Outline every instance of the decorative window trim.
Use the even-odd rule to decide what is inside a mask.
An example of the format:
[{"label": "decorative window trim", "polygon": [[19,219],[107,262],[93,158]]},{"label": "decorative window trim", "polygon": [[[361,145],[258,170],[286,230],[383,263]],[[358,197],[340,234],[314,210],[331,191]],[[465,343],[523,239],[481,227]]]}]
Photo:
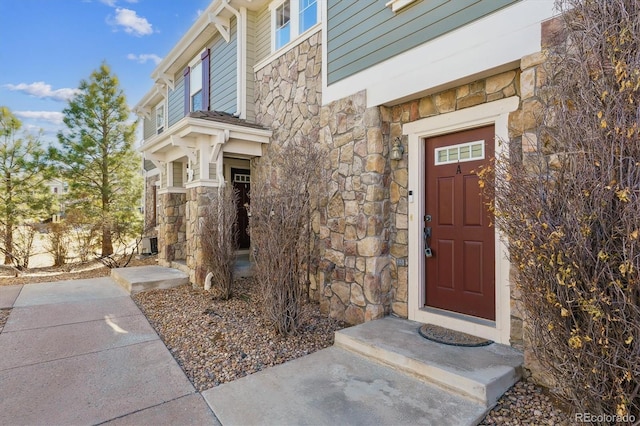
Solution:
[{"label": "decorative window trim", "polygon": [[[272,52],[280,51],[295,44],[299,38],[316,28],[321,21],[321,14],[322,4],[321,0],[316,0],[316,23],[304,31],[300,31],[300,0],[279,0],[270,4],[269,8],[271,13],[271,26],[270,30],[271,36],[271,50]],[[278,47],[276,45],[276,35],[277,11],[285,2],[289,2],[289,40]]]},{"label": "decorative window trim", "polygon": [[386,7],[390,7],[392,11],[394,13],[414,2],[416,0],[391,0],[385,4]]}]

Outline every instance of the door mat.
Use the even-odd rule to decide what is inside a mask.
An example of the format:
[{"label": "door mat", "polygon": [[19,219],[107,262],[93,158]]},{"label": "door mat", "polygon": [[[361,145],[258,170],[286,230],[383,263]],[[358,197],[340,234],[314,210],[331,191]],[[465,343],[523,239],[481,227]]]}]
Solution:
[{"label": "door mat", "polygon": [[420,335],[427,339],[438,343],[455,346],[472,347],[486,346],[494,343],[493,341],[448,329],[434,324],[425,324],[420,327],[419,332]]}]

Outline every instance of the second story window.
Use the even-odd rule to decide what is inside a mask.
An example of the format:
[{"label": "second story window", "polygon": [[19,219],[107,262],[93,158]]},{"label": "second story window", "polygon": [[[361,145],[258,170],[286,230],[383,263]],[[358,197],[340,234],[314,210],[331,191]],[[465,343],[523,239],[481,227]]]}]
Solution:
[{"label": "second story window", "polygon": [[317,0],[284,0],[286,1],[273,3],[272,8],[272,26],[273,50],[275,51],[281,48],[312,27],[319,22],[319,9]]},{"label": "second story window", "polygon": [[210,77],[211,73],[210,66],[210,50],[206,48],[203,52],[195,57],[184,70],[184,114],[187,115],[191,112],[200,111],[208,111],[210,106]]},{"label": "second story window", "polygon": [[198,62],[197,64],[191,67],[190,74],[190,99],[191,111],[199,111],[203,109],[203,96],[202,85],[203,81],[202,72],[202,62]]},{"label": "second story window", "polygon": [[300,15],[300,22],[299,26],[301,34],[310,28],[318,22],[317,0],[299,0],[300,8],[299,17]]},{"label": "second story window", "polygon": [[156,126],[157,134],[158,134],[162,133],[164,129],[165,119],[165,113],[164,104],[161,104],[156,107]]},{"label": "second story window", "polygon": [[288,43],[291,39],[291,26],[290,5],[290,1],[287,0],[281,5],[276,9],[275,38],[275,48],[278,49]]}]

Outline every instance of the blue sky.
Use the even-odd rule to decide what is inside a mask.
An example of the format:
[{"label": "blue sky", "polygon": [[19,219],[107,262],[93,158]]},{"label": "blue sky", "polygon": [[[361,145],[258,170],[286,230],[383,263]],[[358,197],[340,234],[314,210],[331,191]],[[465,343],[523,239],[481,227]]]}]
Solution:
[{"label": "blue sky", "polygon": [[0,105],[6,106],[22,120],[24,128],[34,133],[41,129],[45,132],[43,139],[45,143],[55,142],[57,132],[65,127],[62,121],[62,111],[82,79],[88,79],[92,72],[105,60],[116,75],[132,108],[152,86],[150,75],[159,60],[167,54],[212,0],[0,0]]}]

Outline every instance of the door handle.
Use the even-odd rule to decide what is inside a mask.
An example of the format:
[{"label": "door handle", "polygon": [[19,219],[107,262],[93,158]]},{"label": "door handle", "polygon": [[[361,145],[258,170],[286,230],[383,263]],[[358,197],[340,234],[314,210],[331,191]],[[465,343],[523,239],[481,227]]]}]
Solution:
[{"label": "door handle", "polygon": [[424,250],[425,257],[429,258],[433,256],[433,254],[432,250],[429,246],[429,240],[431,237],[431,227],[425,227],[423,231],[423,235],[425,247]]}]

